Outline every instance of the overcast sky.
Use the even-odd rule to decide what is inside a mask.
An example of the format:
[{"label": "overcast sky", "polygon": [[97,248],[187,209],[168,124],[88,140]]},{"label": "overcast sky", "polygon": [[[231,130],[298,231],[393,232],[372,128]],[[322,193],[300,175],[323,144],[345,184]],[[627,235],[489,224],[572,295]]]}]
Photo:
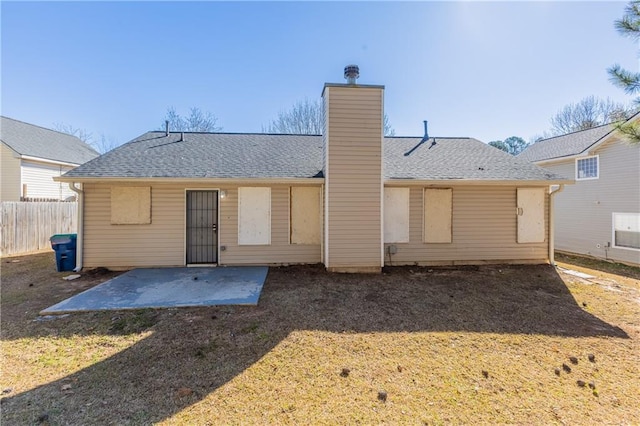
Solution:
[{"label": "overcast sky", "polygon": [[1,104],[2,115],[46,127],[63,122],[121,143],[161,126],[168,106],[185,115],[192,106],[216,114],[224,132],[259,132],[271,119],[300,99],[319,99],[325,82],[343,83],[343,66],[354,63],[360,66],[360,84],[385,84],[385,110],[397,135],[422,136],[424,120],[428,120],[431,136],[471,136],[486,142],[516,135],[526,140],[549,129],[551,117],[565,105],[591,95],[623,102],[632,100],[609,82],[606,69],[615,63],[634,71],[638,70],[637,45],[617,33],[612,23],[623,15],[626,2],[347,2],[108,2],[1,2],[2,69]]}]

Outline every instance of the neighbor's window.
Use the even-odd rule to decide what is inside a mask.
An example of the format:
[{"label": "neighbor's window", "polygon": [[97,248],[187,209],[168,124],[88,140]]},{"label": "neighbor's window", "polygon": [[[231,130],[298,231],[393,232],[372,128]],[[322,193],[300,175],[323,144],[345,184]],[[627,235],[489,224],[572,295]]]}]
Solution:
[{"label": "neighbor's window", "polygon": [[267,187],[240,187],[238,190],[238,245],[267,245],[271,243],[271,188]]},{"label": "neighbor's window", "polygon": [[613,235],[614,247],[619,248],[627,248],[640,250],[640,213],[613,213]]},{"label": "neighbor's window", "polygon": [[599,165],[598,156],[593,156],[591,157],[581,158],[576,160],[576,180],[597,179],[599,176]]}]

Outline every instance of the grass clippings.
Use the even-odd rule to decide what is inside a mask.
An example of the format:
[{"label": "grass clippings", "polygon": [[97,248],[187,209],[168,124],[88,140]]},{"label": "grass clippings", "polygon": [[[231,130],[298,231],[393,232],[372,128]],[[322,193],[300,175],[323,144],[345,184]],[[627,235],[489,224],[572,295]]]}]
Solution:
[{"label": "grass clippings", "polygon": [[320,265],[271,268],[258,307],[223,307],[81,313],[39,322],[37,312],[116,274],[105,270],[66,282],[55,271],[52,253],[2,260],[1,335],[4,367],[0,384],[1,424],[354,424],[640,424],[640,282],[633,269],[622,275],[571,263],[563,257],[561,266],[594,275],[593,281],[559,273],[551,266],[492,266],[448,268],[388,267],[382,275],[347,275],[326,273]]}]

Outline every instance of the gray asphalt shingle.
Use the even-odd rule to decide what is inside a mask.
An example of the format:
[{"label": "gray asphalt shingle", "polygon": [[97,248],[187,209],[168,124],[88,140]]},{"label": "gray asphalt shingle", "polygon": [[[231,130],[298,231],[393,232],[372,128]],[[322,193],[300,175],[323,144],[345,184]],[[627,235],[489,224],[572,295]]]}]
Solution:
[{"label": "gray asphalt shingle", "polygon": [[[299,178],[322,177],[323,163],[323,137],[318,135],[289,135],[210,133],[185,133],[182,141],[180,133],[149,132],[126,144],[65,174],[67,178]],[[433,138],[421,144],[421,137],[386,137],[384,147],[385,179],[448,180],[561,180],[565,178],[550,173],[532,164],[471,138],[435,138],[436,144],[431,146]]]},{"label": "gray asphalt shingle", "polygon": [[75,136],[48,129],[2,116],[0,123],[0,139],[18,154],[50,160],[76,164],[82,164],[100,155],[88,145]]},{"label": "gray asphalt shingle", "polygon": [[564,157],[580,154],[588,150],[592,146],[610,133],[615,130],[615,124],[608,124],[588,129],[541,140],[531,145],[517,156],[526,161],[534,162]]}]

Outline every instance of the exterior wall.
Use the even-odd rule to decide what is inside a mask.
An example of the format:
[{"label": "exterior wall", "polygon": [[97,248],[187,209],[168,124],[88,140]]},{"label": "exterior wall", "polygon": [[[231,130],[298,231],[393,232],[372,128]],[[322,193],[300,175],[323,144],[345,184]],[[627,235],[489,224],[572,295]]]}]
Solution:
[{"label": "exterior wall", "polygon": [[17,154],[3,143],[0,143],[0,169],[1,173],[0,178],[0,201],[20,201],[21,185],[20,159],[16,157]]},{"label": "exterior wall", "polygon": [[323,96],[325,104],[325,204],[325,264],[330,271],[355,272],[379,272],[382,265],[382,191],[383,87],[336,86],[326,85]]},{"label": "exterior wall", "polygon": [[[410,188],[410,238],[408,243],[385,244],[385,265],[441,265],[497,263],[548,263],[548,234],[549,230],[548,195],[545,199],[545,242],[537,243],[517,243],[517,188],[513,186],[480,186],[454,187],[452,194],[452,243],[423,243],[423,220],[424,214],[423,199],[424,187],[415,187]],[[389,249],[390,245],[395,245],[397,252],[389,257]]]},{"label": "exterior wall", "polygon": [[[89,268],[101,266],[112,268],[185,266],[186,240],[185,219],[186,211],[186,191],[219,189],[218,185],[151,184],[151,225],[111,225],[110,184],[85,183],[84,188],[85,192],[84,227],[84,255],[83,266]],[[289,244],[289,185],[271,186],[271,244],[258,246],[238,246],[238,187],[225,185],[226,197],[219,200],[220,217],[218,226],[219,246],[219,263],[228,265],[257,264],[319,263],[321,259],[321,245],[305,245]],[[113,182],[113,186],[126,186],[129,184]],[[136,183],[129,186],[143,186],[146,184]]]},{"label": "exterior wall", "polygon": [[[555,196],[555,248],[559,250],[640,265],[640,251],[631,249],[614,248],[612,238],[612,213],[640,213],[640,145],[630,145],[618,140],[614,140],[599,147],[594,154],[599,155],[599,178],[590,180],[576,180],[575,185],[566,185],[563,191]],[[546,169],[568,177],[575,177],[575,159],[540,165]]]},{"label": "exterior wall", "polygon": [[26,184],[26,194],[22,193],[22,186],[21,188],[21,196],[31,198],[41,198],[63,200],[76,194],[68,188],[68,184],[53,181],[53,178],[61,175],[72,169],[71,167],[42,162],[22,160],[21,169],[21,181],[23,188]]}]

